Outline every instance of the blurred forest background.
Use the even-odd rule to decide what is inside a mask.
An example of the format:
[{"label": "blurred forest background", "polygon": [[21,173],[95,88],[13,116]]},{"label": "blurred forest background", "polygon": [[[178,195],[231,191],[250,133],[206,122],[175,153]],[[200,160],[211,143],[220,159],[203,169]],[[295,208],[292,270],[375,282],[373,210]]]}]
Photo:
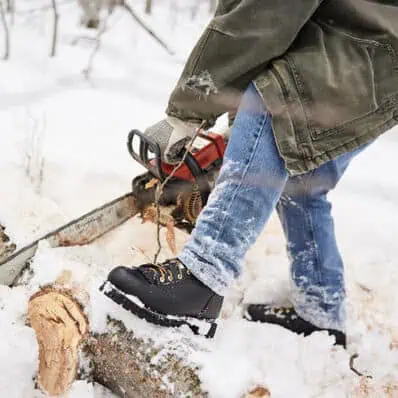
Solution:
[{"label": "blurred forest background", "polygon": [[217,5],[217,0],[92,0],[48,0],[44,1],[38,0],[0,0],[0,15],[2,43],[0,43],[0,56],[6,61],[12,54],[13,31],[16,19],[21,16],[44,14],[51,14],[52,18],[51,29],[46,29],[51,38],[51,43],[49,51],[49,56],[56,56],[59,37],[59,27],[62,22],[64,11],[73,7],[80,10],[80,18],[77,22],[80,26],[97,32],[97,36],[93,40],[99,44],[100,38],[109,28],[108,19],[116,10],[121,10],[131,17],[131,22],[139,25],[143,29],[169,53],[173,56],[174,52],[161,35],[156,31],[156,27],[147,23],[147,18],[157,11],[164,12],[168,8],[168,15],[164,14],[165,18],[173,14],[175,17],[169,20],[171,26],[176,23],[175,16],[179,15],[188,16],[193,21],[207,12],[210,17],[215,12]]},{"label": "blurred forest background", "polygon": [[[217,5],[217,0],[0,0],[0,224],[4,226],[12,241],[20,247],[77,217],[129,191],[132,179],[145,171],[126,151],[126,136],[132,128],[142,130],[163,118],[168,100],[189,53],[211,18]],[[361,339],[359,368],[373,375],[374,379],[358,378],[349,369],[347,352],[335,348],[331,339],[325,335],[303,338],[275,328],[249,324],[240,318],[239,303],[258,301],[271,302],[289,293],[289,267],[283,235],[275,228],[264,234],[248,256],[246,275],[229,296],[221,337],[213,348],[193,358],[202,367],[201,381],[212,397],[233,398],[243,396],[253,385],[269,386],[273,397],[397,397],[398,341],[398,260],[397,246],[398,226],[398,181],[397,177],[398,129],[396,128],[379,140],[353,163],[332,198],[339,244],[347,265],[347,286],[350,296],[353,328],[350,333]],[[43,398],[35,386],[38,359],[36,339],[33,330],[26,325],[27,303],[33,289],[53,282],[63,268],[76,270],[77,280],[89,283],[95,293],[112,267],[119,264],[143,264],[156,239],[156,227],[133,222],[103,244],[57,250],[44,246],[34,263],[36,277],[31,284],[11,289],[0,285],[0,398]],[[109,397],[97,392],[92,384],[82,380],[76,383],[69,397],[90,398]],[[104,313],[101,302],[93,299],[93,314]],[[351,394],[355,390],[367,393]]]}]

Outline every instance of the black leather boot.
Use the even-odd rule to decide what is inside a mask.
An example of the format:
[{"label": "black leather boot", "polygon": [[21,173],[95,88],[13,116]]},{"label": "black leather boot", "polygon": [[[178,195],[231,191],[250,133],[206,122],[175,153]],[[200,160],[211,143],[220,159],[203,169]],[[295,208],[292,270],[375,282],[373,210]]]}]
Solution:
[{"label": "black leather boot", "polygon": [[151,264],[145,264],[136,268],[118,267],[111,271],[106,282],[99,288],[107,296],[137,316],[155,324],[170,327],[178,327],[184,325],[188,325],[194,333],[204,335],[208,337],[213,337],[216,329],[215,321],[220,312],[224,298],[218,295],[200,281],[177,259],[170,259],[159,265]]},{"label": "black leather boot", "polygon": [[300,317],[296,312],[293,307],[274,307],[269,305],[255,304],[250,304],[246,310],[245,317],[247,320],[265,323],[275,324],[283,327],[298,334],[302,334],[306,337],[316,331],[326,331],[331,335],[335,337],[337,345],[346,346],[346,335],[340,331],[332,329],[323,329],[316,326]]}]

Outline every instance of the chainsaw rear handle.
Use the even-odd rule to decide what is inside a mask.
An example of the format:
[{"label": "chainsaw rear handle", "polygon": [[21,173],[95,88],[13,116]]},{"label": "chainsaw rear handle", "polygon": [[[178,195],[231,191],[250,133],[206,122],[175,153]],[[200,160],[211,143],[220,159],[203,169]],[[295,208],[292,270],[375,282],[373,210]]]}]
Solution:
[{"label": "chainsaw rear handle", "polygon": [[[163,181],[167,178],[167,176],[162,167],[162,156],[160,148],[158,144],[147,139],[147,138],[143,133],[138,130],[133,130],[128,134],[127,147],[130,155],[139,163],[151,172],[156,177]],[[194,156],[188,151],[185,157],[184,162],[195,179],[199,179],[204,172]],[[138,137],[139,141],[138,152],[134,150],[133,143],[135,137]],[[154,154],[154,157],[150,158],[150,154]]]}]

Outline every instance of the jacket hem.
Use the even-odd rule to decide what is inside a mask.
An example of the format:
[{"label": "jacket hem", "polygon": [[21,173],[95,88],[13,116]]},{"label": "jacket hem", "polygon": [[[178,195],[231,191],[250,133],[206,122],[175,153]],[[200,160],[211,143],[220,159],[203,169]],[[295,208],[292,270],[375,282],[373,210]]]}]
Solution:
[{"label": "jacket hem", "polygon": [[[289,98],[285,98],[282,89],[269,73],[264,73],[255,80],[255,85],[272,117],[274,135],[278,150],[285,164],[286,170],[290,176],[300,175],[311,171],[343,154],[350,152],[374,140],[391,128],[398,124],[396,115],[386,121],[385,117],[377,121],[373,120],[374,127],[369,126],[372,122],[369,118],[374,118],[383,114],[387,111],[395,115],[398,102],[398,98],[390,98],[372,114],[367,115],[367,122],[363,120],[350,125],[351,130],[360,130],[366,124],[366,133],[349,139],[344,128],[338,133],[342,135],[341,143],[331,148],[316,148],[317,140],[312,140],[310,132],[306,130],[300,120],[305,121],[305,115],[292,115],[288,101],[300,102],[294,91],[289,90]],[[305,137],[305,139],[298,141],[299,136]],[[301,135],[296,131],[299,127]]]},{"label": "jacket hem", "polygon": [[373,141],[396,124],[396,120],[392,120],[362,136],[356,138],[335,148],[328,150],[316,157],[299,160],[295,162],[286,162],[286,166],[288,170],[289,175],[293,176],[303,174],[315,169],[327,162],[335,159],[339,156],[357,149],[362,146],[372,142]]}]

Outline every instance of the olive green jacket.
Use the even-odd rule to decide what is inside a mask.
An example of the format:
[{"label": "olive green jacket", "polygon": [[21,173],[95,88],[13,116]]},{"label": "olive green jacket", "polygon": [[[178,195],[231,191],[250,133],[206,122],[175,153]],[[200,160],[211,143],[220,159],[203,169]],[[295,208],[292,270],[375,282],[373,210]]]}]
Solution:
[{"label": "olive green jacket", "polygon": [[[170,98],[167,114],[186,120],[195,121],[207,120],[211,125],[218,116],[234,108],[239,97],[235,94],[242,92],[250,81],[254,81],[272,118],[275,136],[279,151],[291,176],[307,172],[343,153],[369,142],[398,123],[398,0],[219,0],[218,10],[191,54],[180,79]],[[215,86],[200,90],[191,81],[207,71]]]}]

